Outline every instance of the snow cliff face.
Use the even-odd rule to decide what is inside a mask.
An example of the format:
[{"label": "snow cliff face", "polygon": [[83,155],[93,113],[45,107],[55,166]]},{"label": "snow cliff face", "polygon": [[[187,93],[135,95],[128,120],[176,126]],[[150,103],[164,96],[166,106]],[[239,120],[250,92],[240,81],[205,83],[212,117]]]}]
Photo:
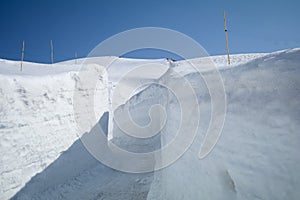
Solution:
[{"label": "snow cliff face", "polygon": [[76,131],[73,116],[72,99],[75,73],[69,73],[59,74],[55,76],[30,77],[26,76],[7,76],[1,75],[0,82],[1,87],[0,91],[1,113],[1,163],[0,167],[1,175],[1,194],[2,198],[6,199],[19,190],[29,181],[32,176],[44,169],[51,163],[76,140]]},{"label": "snow cliff face", "polygon": [[[210,116],[209,96],[201,80],[193,73],[185,75],[199,91],[198,97],[201,102],[202,118],[198,136],[191,147],[179,160],[169,167],[155,173],[155,179],[147,199],[297,199],[299,195],[300,181],[299,165],[300,157],[298,153],[300,149],[299,121],[300,117],[299,101],[300,95],[300,70],[299,66],[300,56],[300,50],[293,50],[275,53],[258,58],[235,68],[225,69],[221,71],[225,86],[227,98],[227,114],[222,136],[213,150],[203,161],[198,158],[199,150],[203,142],[205,132]],[[163,142],[175,131],[176,118],[174,124],[168,127],[167,134],[162,134],[162,146],[167,143]],[[168,111],[169,116],[175,116],[179,114],[170,104]]]},{"label": "snow cliff face", "polygon": [[[109,84],[114,85],[123,74],[131,70],[133,66],[154,63],[169,67],[186,78],[195,90],[200,108],[200,125],[195,139],[191,146],[179,160],[164,169],[153,173],[129,174],[115,171],[101,164],[90,155],[78,138],[73,106],[73,91],[79,86],[78,71],[81,65],[71,61],[50,65],[25,63],[22,74],[19,70],[19,62],[0,60],[0,152],[1,156],[0,175],[0,199],[8,199],[12,197],[16,199],[103,199],[247,199],[297,199],[300,195],[300,158],[299,154],[300,146],[299,124],[300,120],[300,78],[300,49],[296,49],[266,54],[254,54],[232,55],[232,66],[226,66],[226,56],[210,57],[220,70],[224,83],[227,101],[227,109],[225,125],[220,139],[211,153],[201,161],[198,157],[200,148],[203,143],[211,116],[211,99],[204,81],[193,69],[187,67],[184,61],[175,62],[170,65],[164,60],[151,61],[147,60],[120,59],[116,61],[117,68],[111,68],[108,74],[113,75],[109,79],[111,83],[104,79],[97,89],[96,117],[103,129],[108,131],[109,89]],[[148,124],[150,120],[148,112],[152,104],[164,105],[168,117],[165,126],[156,136],[144,140],[131,138],[114,124],[112,142],[126,150],[139,153],[157,150],[171,142],[180,126],[180,103],[172,93],[158,84],[166,75],[164,70],[159,76],[146,75],[140,80],[152,78],[156,83],[150,84],[128,97],[123,96],[114,111],[116,114],[125,108],[129,108],[133,120],[140,125]],[[84,63],[105,65],[115,58],[111,57],[91,58]],[[210,73],[206,68],[206,58],[192,60],[203,67],[203,73]],[[158,159],[169,159],[162,156]]]}]

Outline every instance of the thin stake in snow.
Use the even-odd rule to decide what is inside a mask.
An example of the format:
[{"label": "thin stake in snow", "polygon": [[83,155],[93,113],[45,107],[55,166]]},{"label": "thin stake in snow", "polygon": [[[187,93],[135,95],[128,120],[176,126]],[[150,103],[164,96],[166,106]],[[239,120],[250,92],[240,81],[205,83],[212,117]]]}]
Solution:
[{"label": "thin stake in snow", "polygon": [[22,45],[22,49],[21,62],[20,71],[22,71],[23,62],[24,58],[24,49],[25,43],[23,39]]},{"label": "thin stake in snow", "polygon": [[77,64],[77,52],[75,52],[75,64]]},{"label": "thin stake in snow", "polygon": [[226,40],[226,44],[227,56],[229,66],[230,64],[230,57],[229,53],[228,40],[228,34],[226,20],[226,14],[224,10],[224,28]]},{"label": "thin stake in snow", "polygon": [[53,44],[51,39],[50,41],[51,55],[51,63],[53,64],[54,59],[53,48]]}]

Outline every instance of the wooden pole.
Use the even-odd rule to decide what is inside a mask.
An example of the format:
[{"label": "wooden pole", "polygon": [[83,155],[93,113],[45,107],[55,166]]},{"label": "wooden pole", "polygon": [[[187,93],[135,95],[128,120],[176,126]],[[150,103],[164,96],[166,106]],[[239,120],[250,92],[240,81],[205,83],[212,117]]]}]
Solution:
[{"label": "wooden pole", "polygon": [[21,62],[20,71],[22,71],[23,64],[24,56],[24,51],[25,43],[23,39],[22,45],[22,49]]},{"label": "wooden pole", "polygon": [[52,65],[54,61],[53,48],[53,44],[51,39],[50,41],[51,55],[51,61]]},{"label": "wooden pole", "polygon": [[77,52],[75,52],[75,64],[77,64]]},{"label": "wooden pole", "polygon": [[230,64],[230,54],[229,56],[230,52],[229,54],[228,39],[228,34],[226,20],[226,14],[224,10],[224,28],[226,40],[226,44],[227,56],[229,66]]}]

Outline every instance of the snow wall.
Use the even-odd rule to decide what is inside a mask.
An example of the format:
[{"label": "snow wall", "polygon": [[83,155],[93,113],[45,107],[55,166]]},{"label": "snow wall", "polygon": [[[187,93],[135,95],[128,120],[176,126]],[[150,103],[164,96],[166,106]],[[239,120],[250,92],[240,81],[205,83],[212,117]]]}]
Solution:
[{"label": "snow wall", "polygon": [[[210,119],[210,97],[204,82],[197,73],[187,72],[183,63],[177,62],[174,69],[184,74],[197,92],[201,117],[198,133],[192,145],[181,158],[171,165],[150,175],[123,175],[101,165],[86,153],[83,146],[78,147],[77,137],[72,104],[73,90],[79,80],[73,65],[59,64],[54,75],[52,66],[37,66],[26,63],[23,74],[17,73],[19,63],[11,61],[0,61],[5,70],[1,69],[0,85],[1,117],[1,158],[0,173],[1,199],[8,199],[14,196],[20,199],[41,198],[57,199],[62,197],[75,199],[111,197],[127,199],[144,199],[146,195],[148,199],[280,199],[298,199],[300,186],[300,134],[300,102],[300,78],[300,49],[263,55],[244,63],[246,55],[233,55],[233,62],[239,59],[243,62],[232,68],[226,67],[222,68],[221,73],[225,87],[227,99],[227,113],[225,125],[220,139],[211,153],[201,161],[198,156]],[[159,103],[165,107],[168,118],[164,127],[158,135],[145,140],[130,138],[115,126],[112,142],[129,151],[138,152],[154,151],[169,143],[176,134],[181,116],[179,103],[171,92],[156,84],[152,84],[129,99],[115,111],[128,107],[135,122],[143,126],[149,122],[148,109],[154,104]],[[102,103],[98,109],[99,119],[107,109],[107,93],[100,89],[99,92]],[[136,189],[127,188],[131,183]],[[118,192],[112,191],[112,188],[118,188]],[[44,67],[41,74],[38,70]],[[101,181],[95,184],[95,179]]]},{"label": "snow wall", "polygon": [[[299,154],[300,146],[300,101],[300,78],[300,53],[299,49],[288,51],[278,52],[258,58],[237,67],[220,70],[224,82],[227,99],[227,115],[223,131],[219,141],[211,153],[201,161],[198,157],[199,151],[203,141],[210,118],[210,98],[204,82],[194,73],[190,73],[185,76],[197,91],[201,112],[199,131],[192,145],[181,158],[167,168],[155,172],[154,179],[147,199],[164,199],[168,200],[183,199],[286,199],[297,199],[300,195],[300,158]],[[166,126],[161,135],[161,146],[166,145],[174,135],[177,129],[180,113],[173,98],[168,98],[167,111],[170,122]]]}]

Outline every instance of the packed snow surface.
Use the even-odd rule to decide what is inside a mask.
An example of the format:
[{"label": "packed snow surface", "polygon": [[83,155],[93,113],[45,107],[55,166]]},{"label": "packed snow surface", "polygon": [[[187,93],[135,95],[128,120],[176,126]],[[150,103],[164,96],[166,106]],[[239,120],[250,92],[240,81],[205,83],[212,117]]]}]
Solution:
[{"label": "packed snow surface", "polygon": [[[227,106],[226,119],[221,137],[212,152],[202,160],[197,157],[210,119],[210,97],[204,82],[195,70],[184,61],[170,62],[165,59],[145,60],[105,57],[91,58],[67,61],[50,65],[25,62],[21,73],[19,61],[0,60],[0,199],[173,199],[299,199],[300,193],[300,48],[271,53],[247,54],[231,55],[232,64],[228,67],[226,56],[214,56],[207,58],[197,58],[190,60],[202,68],[204,73],[210,73],[207,62],[212,62],[220,71],[225,87]],[[133,174],[116,171],[98,162],[86,149],[80,140],[75,118],[76,112],[73,108],[73,92],[81,86],[78,72],[83,63],[90,67],[105,66],[114,61],[113,65],[98,82],[95,93],[95,115],[103,129],[107,131],[111,112],[109,106],[111,92],[122,76],[138,66],[144,65],[163,66],[159,73],[146,73],[130,78],[142,83],[146,80],[151,80],[155,83],[166,76],[166,71],[170,68],[185,77],[195,89],[201,109],[201,118],[199,130],[194,142],[182,157],[167,168],[153,173]],[[131,108],[132,119],[141,124],[147,123],[149,106],[158,102],[167,105],[168,122],[159,135],[143,142],[129,139],[114,125],[112,142],[127,150],[137,152],[153,151],[168,143],[178,127],[180,116],[180,106],[173,95],[167,95],[168,91],[157,84],[152,84],[138,90],[129,96],[119,94],[119,101],[114,111],[117,112],[127,106]],[[90,133],[94,130],[91,126]]]}]

